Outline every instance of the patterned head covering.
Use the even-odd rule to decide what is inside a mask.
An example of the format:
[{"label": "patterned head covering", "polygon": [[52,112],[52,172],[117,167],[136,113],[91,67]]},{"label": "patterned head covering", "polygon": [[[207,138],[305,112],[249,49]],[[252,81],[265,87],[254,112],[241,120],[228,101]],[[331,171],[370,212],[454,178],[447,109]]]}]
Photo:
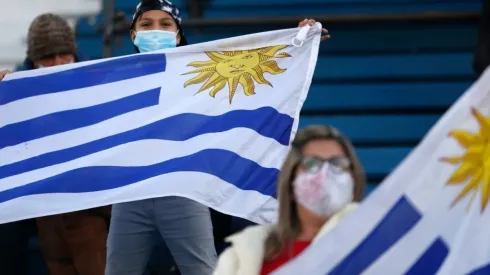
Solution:
[{"label": "patterned head covering", "polygon": [[133,29],[136,22],[139,17],[145,12],[153,10],[161,10],[166,12],[172,16],[176,23],[181,36],[181,40],[179,46],[183,46],[188,44],[186,39],[181,25],[182,23],[182,18],[180,17],[180,13],[177,7],[168,0],[141,0],[141,2],[137,5],[136,10],[133,16],[132,20],[131,29]]}]

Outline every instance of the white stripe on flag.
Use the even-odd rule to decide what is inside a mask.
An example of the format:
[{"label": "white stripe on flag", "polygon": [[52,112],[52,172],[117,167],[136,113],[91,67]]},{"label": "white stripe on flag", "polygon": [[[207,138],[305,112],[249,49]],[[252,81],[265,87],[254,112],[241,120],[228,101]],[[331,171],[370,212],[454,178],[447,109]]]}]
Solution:
[{"label": "white stripe on flag", "polygon": [[[220,108],[215,108],[213,104],[202,104],[202,101],[180,100],[178,105],[169,106],[162,103],[158,106],[149,107],[120,115],[116,117],[85,127],[29,141],[27,149],[24,143],[0,149],[0,166],[23,160],[35,156],[72,147],[134,129],[136,129],[162,119],[182,114],[182,110],[192,110],[192,113],[199,114],[204,114],[208,116],[216,116],[228,113],[232,110],[251,110],[262,107],[261,104],[248,105],[244,104],[235,104],[228,109]],[[297,100],[291,97],[288,101],[276,104],[281,107]],[[166,95],[161,95],[162,99],[159,101],[165,101],[176,102],[175,99],[169,100]],[[275,94],[270,94],[265,102],[269,102],[274,99]]]},{"label": "white stripe on flag", "polygon": [[[142,140],[125,144],[80,158],[60,164],[47,167],[5,178],[0,180],[0,191],[27,184],[57,175],[72,170],[83,167],[98,166],[142,166],[149,165],[180,157],[186,156],[200,151],[206,149],[221,149],[235,152],[244,158],[251,160],[265,168],[273,168],[280,169],[286,153],[286,146],[279,144],[276,140],[258,135],[255,131],[245,128],[237,128],[221,133],[212,133],[200,135],[185,141],[149,140]],[[237,140],[237,136],[242,138]],[[222,142],[226,140],[230,142]]]},{"label": "white stripe on flag", "polygon": [[[11,200],[0,204],[0,220],[5,223],[15,220],[20,220],[45,215],[50,215],[81,210],[105,205],[165,196],[179,196],[191,199],[217,209],[221,212],[253,221],[261,224],[276,221],[277,201],[256,191],[243,190],[212,175],[204,173],[187,171],[185,172],[176,172],[147,179],[138,183],[109,190],[95,192],[71,194],[67,193],[32,195]],[[93,200],[95,195],[99,200]]]},{"label": "white stripe on flag", "polygon": [[0,128],[6,125],[58,112],[88,107],[104,103],[140,93],[144,91],[156,88],[161,88],[166,73],[158,73],[156,74],[139,77],[90,87],[31,97],[9,103],[4,105],[0,105],[0,114],[7,114],[0,117]]}]

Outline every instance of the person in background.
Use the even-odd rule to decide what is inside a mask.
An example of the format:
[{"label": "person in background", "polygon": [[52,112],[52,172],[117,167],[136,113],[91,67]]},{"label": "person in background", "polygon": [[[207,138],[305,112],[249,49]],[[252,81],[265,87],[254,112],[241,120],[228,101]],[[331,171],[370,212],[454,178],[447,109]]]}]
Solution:
[{"label": "person in background", "polygon": [[226,238],[232,245],[221,254],[214,275],[264,275],[272,272],[294,258],[311,244],[326,234],[342,219],[356,208],[363,195],[365,184],[365,174],[350,142],[337,130],[329,126],[310,126],[299,131],[279,175],[278,186],[279,215],[277,224],[248,227],[241,232]]},{"label": "person in background", "polygon": [[[70,213],[37,218],[35,222],[37,226],[41,249],[51,275],[103,275],[105,270],[106,250],[106,244],[110,215],[110,207],[100,207],[92,209]],[[33,20],[28,30],[27,45],[28,43],[27,56],[21,70],[28,70],[72,63],[80,61],[75,42],[74,32],[65,20],[59,16],[52,14],[42,14]],[[2,275],[12,274],[19,275],[27,274],[27,244],[35,229],[34,220],[27,220],[0,225],[0,256]],[[2,80],[9,71],[1,71],[0,80]]]}]

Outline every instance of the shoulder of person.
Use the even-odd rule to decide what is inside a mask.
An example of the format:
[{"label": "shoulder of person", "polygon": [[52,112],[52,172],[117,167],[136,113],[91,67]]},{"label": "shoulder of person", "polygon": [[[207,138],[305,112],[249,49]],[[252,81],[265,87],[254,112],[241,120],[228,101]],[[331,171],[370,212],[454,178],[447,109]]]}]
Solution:
[{"label": "shoulder of person", "polygon": [[268,225],[259,225],[249,226],[239,232],[229,236],[224,239],[228,242],[232,244],[239,242],[246,242],[250,239],[256,240],[258,239],[265,240],[268,235],[273,228],[275,226],[270,224]]},{"label": "shoulder of person", "polygon": [[330,231],[342,220],[349,214],[358,208],[359,204],[357,203],[350,203],[350,204],[346,206],[343,210],[332,216],[323,226],[320,231],[315,238],[314,241],[318,240],[320,238],[326,234]]},{"label": "shoulder of person", "polygon": [[219,256],[213,275],[232,275],[236,273],[239,267],[238,262],[239,264],[239,259],[237,254],[233,247],[228,247],[230,248],[225,249]]},{"label": "shoulder of person", "polygon": [[223,275],[244,274],[255,274],[257,270],[260,270],[263,259],[265,240],[275,225],[259,225],[255,226],[250,226],[241,231],[224,239],[232,245],[222,252],[219,258],[213,275]]}]

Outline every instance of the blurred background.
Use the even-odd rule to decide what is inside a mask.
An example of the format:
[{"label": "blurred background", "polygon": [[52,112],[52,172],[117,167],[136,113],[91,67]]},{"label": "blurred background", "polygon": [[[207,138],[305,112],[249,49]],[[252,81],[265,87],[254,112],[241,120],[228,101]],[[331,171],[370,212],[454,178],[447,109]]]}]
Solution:
[{"label": "blurred background", "polygon": [[[477,43],[481,1],[477,0],[172,0],[182,11],[187,38],[192,44],[257,32],[294,27],[305,18],[314,18],[330,31],[331,39],[321,45],[319,58],[310,92],[301,114],[300,127],[317,123],[333,125],[343,131],[353,142],[368,175],[370,191],[389,174],[423,137],[430,128],[453,102],[468,88],[477,77],[472,68],[473,55]],[[13,69],[25,59],[27,29],[34,17],[45,12],[52,12],[66,17],[75,29],[79,51],[85,58],[92,59],[135,53],[129,37],[129,23],[138,1],[134,0],[22,0],[10,1],[2,0],[0,12],[0,68]],[[40,255],[34,242],[32,250],[33,256],[33,274],[43,274],[36,262]],[[236,220],[233,225],[238,229],[243,221]]]}]

